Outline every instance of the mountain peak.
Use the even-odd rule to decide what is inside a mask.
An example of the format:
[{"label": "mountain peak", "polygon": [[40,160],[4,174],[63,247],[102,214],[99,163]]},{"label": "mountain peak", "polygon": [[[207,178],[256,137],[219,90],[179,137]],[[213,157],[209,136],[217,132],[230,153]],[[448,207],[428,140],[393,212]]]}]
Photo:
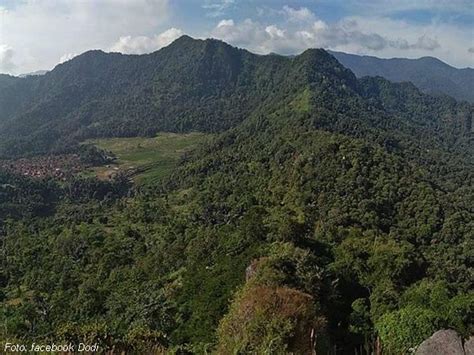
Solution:
[{"label": "mountain peak", "polygon": [[298,56],[292,58],[293,61],[306,70],[310,82],[318,82],[325,85],[331,83],[339,87],[343,87],[350,88],[355,91],[358,91],[358,84],[355,75],[341,64],[335,57],[322,48],[313,48],[306,50]]},{"label": "mountain peak", "polygon": [[89,57],[105,55],[109,54],[100,49],[92,49],[94,50],[89,50],[75,57],[76,58],[85,57]]},{"label": "mountain peak", "polygon": [[342,71],[345,69],[339,62],[335,57],[325,50],[321,48],[311,48],[306,50],[300,54],[292,58],[294,59],[308,61],[316,65],[320,65],[322,64],[335,66],[340,67]]},{"label": "mountain peak", "polygon": [[184,34],[173,41],[170,45],[174,45],[187,43],[191,43],[200,41],[200,40],[192,38],[191,36]]},{"label": "mountain peak", "polygon": [[225,42],[221,40],[213,38],[199,39],[194,38],[187,35],[183,35],[175,40],[168,46],[162,49],[171,48],[188,48],[192,46],[197,47],[202,47],[203,49],[207,49],[219,47],[237,49],[236,47],[232,46]]}]

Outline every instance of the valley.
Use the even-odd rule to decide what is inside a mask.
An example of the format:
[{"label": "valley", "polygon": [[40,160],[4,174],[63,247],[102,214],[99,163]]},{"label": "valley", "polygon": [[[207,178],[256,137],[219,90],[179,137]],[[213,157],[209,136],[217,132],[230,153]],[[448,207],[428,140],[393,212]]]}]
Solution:
[{"label": "valley", "polygon": [[149,184],[156,183],[165,176],[169,175],[172,171],[179,163],[186,153],[204,142],[208,139],[209,135],[198,133],[181,134],[171,133],[159,133],[155,138],[118,138],[96,139],[88,140],[83,144],[90,144],[110,153],[115,157],[111,163],[92,168],[88,171],[100,179],[111,179],[116,175],[121,173],[131,177],[139,184]]}]

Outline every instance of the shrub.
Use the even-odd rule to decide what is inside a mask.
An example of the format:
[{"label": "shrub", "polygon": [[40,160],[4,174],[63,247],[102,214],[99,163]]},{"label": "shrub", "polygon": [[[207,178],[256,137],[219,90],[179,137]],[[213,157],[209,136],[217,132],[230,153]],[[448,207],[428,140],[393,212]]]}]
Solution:
[{"label": "shrub", "polygon": [[316,316],[312,297],[305,293],[285,287],[275,287],[248,285],[238,294],[230,309],[229,313],[222,319],[218,331],[219,342],[218,347],[218,354],[244,353],[279,354],[291,352],[298,354],[309,354],[313,348],[312,335],[318,333],[323,327],[324,323],[323,319]]},{"label": "shrub", "polygon": [[392,354],[405,354],[409,349],[418,345],[424,340],[432,335],[435,331],[439,329],[439,318],[435,312],[431,310],[411,305],[396,311],[385,314],[374,324],[379,334],[385,353]]}]

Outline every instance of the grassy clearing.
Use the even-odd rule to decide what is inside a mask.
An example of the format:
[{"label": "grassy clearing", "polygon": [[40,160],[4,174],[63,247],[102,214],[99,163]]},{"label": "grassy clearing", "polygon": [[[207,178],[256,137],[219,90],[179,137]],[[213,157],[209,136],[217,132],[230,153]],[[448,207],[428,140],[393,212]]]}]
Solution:
[{"label": "grassy clearing", "polygon": [[112,138],[88,140],[86,143],[95,145],[100,148],[113,153],[118,159],[112,164],[105,166],[94,168],[94,172],[98,178],[106,179],[119,172],[126,172],[132,175],[134,179],[137,183],[146,184],[155,182],[169,174],[179,161],[180,157],[187,151],[194,148],[205,141],[210,136],[202,133],[177,134],[173,133],[159,133],[155,138]]}]

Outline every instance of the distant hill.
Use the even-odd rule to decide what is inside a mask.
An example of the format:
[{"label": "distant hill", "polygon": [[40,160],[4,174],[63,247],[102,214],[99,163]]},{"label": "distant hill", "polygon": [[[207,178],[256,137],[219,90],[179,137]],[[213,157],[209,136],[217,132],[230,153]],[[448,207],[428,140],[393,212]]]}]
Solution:
[{"label": "distant hill", "polygon": [[421,90],[426,93],[434,95],[445,94],[457,99],[474,102],[474,69],[470,68],[459,69],[451,66],[434,57],[424,57],[417,59],[396,58],[390,59],[383,59],[371,56],[362,56],[338,52],[330,51],[331,54],[336,57],[341,64],[353,71],[357,77],[370,76],[380,76],[394,82],[403,82],[410,81]]}]

